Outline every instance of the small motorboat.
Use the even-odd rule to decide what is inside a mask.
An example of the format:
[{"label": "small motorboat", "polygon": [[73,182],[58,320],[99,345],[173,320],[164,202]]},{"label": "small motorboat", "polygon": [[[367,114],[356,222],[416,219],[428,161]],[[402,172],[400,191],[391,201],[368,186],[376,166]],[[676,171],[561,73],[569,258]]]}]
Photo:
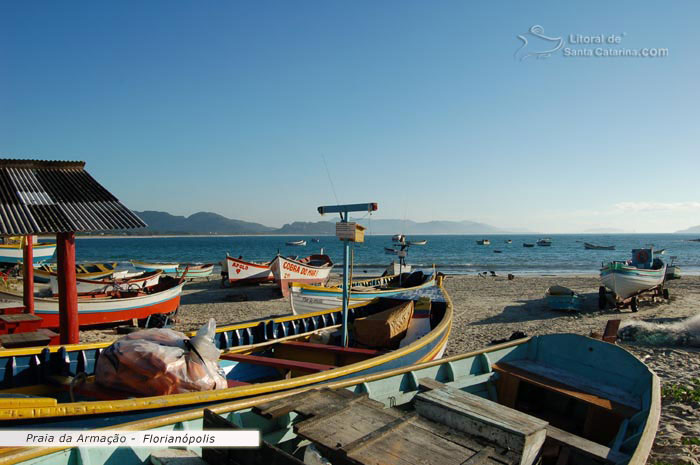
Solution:
[{"label": "small motorboat", "polygon": [[605,246],[584,242],[584,248],[588,250],[615,250],[615,245]]},{"label": "small motorboat", "polygon": [[490,245],[490,240],[486,239],[481,239],[483,240],[478,240],[475,242],[479,245]]},{"label": "small motorboat", "polygon": [[296,241],[287,241],[285,244],[289,246],[305,246],[307,245],[307,241],[305,240],[300,240]]},{"label": "small motorboat", "polygon": [[166,273],[170,273],[175,274],[179,266],[179,263],[155,262],[147,262],[135,260],[130,260],[134,268],[148,271],[152,271],[161,270]]},{"label": "small motorboat", "polygon": [[536,244],[539,246],[547,247],[552,245],[552,240],[548,238],[546,238],[538,240]]},{"label": "small motorboat", "polygon": [[536,245],[533,243],[523,243],[523,247],[530,248],[532,248]]}]

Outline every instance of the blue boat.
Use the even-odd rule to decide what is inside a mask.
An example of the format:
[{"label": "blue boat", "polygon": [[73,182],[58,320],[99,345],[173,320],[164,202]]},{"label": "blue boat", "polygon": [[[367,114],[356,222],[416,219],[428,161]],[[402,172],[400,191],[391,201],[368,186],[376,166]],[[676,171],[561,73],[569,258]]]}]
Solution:
[{"label": "blue boat", "polygon": [[579,311],[582,309],[583,301],[582,297],[577,293],[565,287],[555,285],[547,289],[545,296],[546,301],[549,308],[554,310],[573,311]]}]

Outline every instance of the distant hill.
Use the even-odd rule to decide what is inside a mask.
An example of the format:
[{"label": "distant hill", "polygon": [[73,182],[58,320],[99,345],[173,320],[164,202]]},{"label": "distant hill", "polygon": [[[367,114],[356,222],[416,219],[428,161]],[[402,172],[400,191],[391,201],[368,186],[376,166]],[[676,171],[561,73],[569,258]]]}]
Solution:
[{"label": "distant hill", "polygon": [[138,231],[141,233],[158,233],[162,234],[169,233],[192,234],[251,234],[270,233],[276,229],[258,223],[248,222],[234,219],[230,219],[218,214],[209,212],[198,212],[188,217],[172,215],[166,212],[152,211],[136,212],[135,213],[149,226]]},{"label": "distant hill", "polygon": [[[335,235],[335,218],[331,221],[305,222],[293,222],[285,225],[280,228],[275,228],[256,223],[227,218],[219,214],[208,212],[199,212],[187,217],[172,215],[166,212],[154,211],[134,212],[147,223],[148,228],[132,231],[128,234],[267,234],[310,235]],[[446,234],[473,234],[514,232],[504,230],[482,223],[471,221],[441,221],[417,222],[409,220],[387,219],[370,220],[364,218],[360,220],[355,220],[367,227],[372,234],[396,234],[400,233],[409,235]]]},{"label": "distant hill", "polygon": [[700,234],[700,225],[692,227],[682,230],[676,231],[676,233],[681,234]]}]

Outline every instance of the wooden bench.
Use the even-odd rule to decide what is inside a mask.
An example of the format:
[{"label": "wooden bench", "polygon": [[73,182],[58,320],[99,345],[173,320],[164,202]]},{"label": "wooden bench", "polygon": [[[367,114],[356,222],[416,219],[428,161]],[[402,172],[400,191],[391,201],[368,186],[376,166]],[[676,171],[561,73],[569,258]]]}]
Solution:
[{"label": "wooden bench", "polygon": [[0,314],[0,331],[4,333],[21,333],[35,331],[39,329],[42,321],[42,317],[27,313],[19,313],[15,314]]},{"label": "wooden bench", "polygon": [[50,336],[38,331],[34,331],[30,332],[25,332],[6,334],[0,335],[0,344],[6,349],[42,346],[48,345],[52,340]]},{"label": "wooden bench", "polygon": [[335,366],[322,364],[277,358],[251,355],[237,354],[222,354],[220,358],[226,360],[265,366],[271,367],[290,372],[295,371],[306,373],[315,373],[335,368]]}]

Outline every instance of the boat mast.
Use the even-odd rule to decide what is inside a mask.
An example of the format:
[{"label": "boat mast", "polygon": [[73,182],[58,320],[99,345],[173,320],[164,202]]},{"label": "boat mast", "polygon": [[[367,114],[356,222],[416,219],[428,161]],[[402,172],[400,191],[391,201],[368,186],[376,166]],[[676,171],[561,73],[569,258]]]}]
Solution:
[{"label": "boat mast", "polygon": [[[343,293],[342,308],[343,312],[342,323],[342,346],[347,348],[348,342],[347,321],[348,315],[349,293],[350,242],[364,242],[364,233],[358,236],[356,232],[356,224],[348,222],[349,212],[359,212],[363,211],[370,212],[378,210],[378,203],[364,203],[362,204],[352,204],[328,206],[320,206],[317,210],[322,215],[326,213],[339,213],[341,221],[336,224],[336,236],[343,241],[344,245],[343,284]],[[357,224],[357,228],[363,228]]]}]

